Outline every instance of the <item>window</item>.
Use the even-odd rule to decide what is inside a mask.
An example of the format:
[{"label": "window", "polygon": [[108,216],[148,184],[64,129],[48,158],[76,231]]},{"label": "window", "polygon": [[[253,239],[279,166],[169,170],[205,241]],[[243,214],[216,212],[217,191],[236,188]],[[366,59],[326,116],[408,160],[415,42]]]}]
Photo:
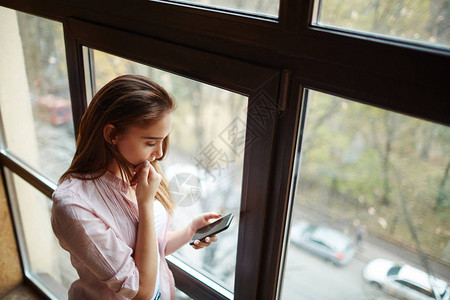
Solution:
[{"label": "window", "polygon": [[[2,44],[1,66],[0,105],[3,139],[3,148],[12,160],[20,164],[20,168],[39,178],[40,183],[33,185],[7,170],[4,174],[8,184],[8,191],[15,199],[11,204],[16,230],[20,236],[19,240],[21,256],[26,274],[51,296],[59,298],[67,297],[63,287],[75,276],[74,270],[65,266],[70,265],[69,258],[62,250],[54,236],[50,224],[51,192],[63,170],[69,166],[75,149],[75,142],[67,73],[63,29],[61,23],[0,7],[1,39],[8,42]],[[45,193],[35,189],[36,185],[44,187]]]},{"label": "window", "polygon": [[4,39],[9,42],[4,44],[5,60],[2,64],[2,79],[0,104],[5,136],[6,148],[18,157],[56,183],[63,171],[69,166],[75,150],[75,142],[67,73],[64,41],[62,24],[57,22],[17,12],[0,7],[0,12],[3,16],[1,23],[5,31]]},{"label": "window", "polygon": [[54,237],[50,222],[52,200],[18,176],[9,174],[7,178],[9,181],[10,194],[13,190],[17,201],[12,206],[16,229],[20,230],[22,240],[20,240],[21,251],[21,256],[24,262],[25,271],[48,295],[57,299],[66,299],[68,287],[78,275],[71,265],[68,253],[61,248],[56,238]]},{"label": "window", "polygon": [[330,26],[371,33],[378,34],[424,43],[446,46],[450,46],[449,24],[448,11],[448,3],[444,0],[431,1],[417,0],[403,1],[399,0],[391,1],[365,0],[367,1],[355,0],[348,1],[332,0],[317,0],[318,11],[317,12],[317,24],[323,26]]},{"label": "window", "polygon": [[179,250],[175,256],[232,292],[234,287],[234,279],[241,193],[247,105],[247,97],[137,63],[93,49],[91,56],[95,70],[95,86],[99,89],[110,80],[122,74],[140,74],[152,79],[167,89],[177,103],[177,108],[173,114],[173,124],[170,136],[170,147],[168,156],[161,164],[171,187],[173,198],[178,207],[175,213],[172,224],[174,228],[181,228],[190,222],[193,217],[204,212],[215,211],[223,215],[232,213],[236,216],[229,229],[220,234],[219,241],[203,251],[197,251],[188,245]]},{"label": "window", "polygon": [[[442,228],[448,228],[449,198],[448,170],[449,128],[441,125],[420,120],[312,90],[305,90],[306,108],[302,138],[297,155],[298,166],[293,198],[290,238],[281,299],[307,299],[314,296],[323,299],[331,299],[337,295],[346,299],[366,299],[368,287],[361,280],[374,281],[376,277],[397,275],[400,268],[395,266],[396,262],[406,262],[422,269],[428,267],[430,272],[440,272],[438,277],[446,277],[450,270],[446,262],[447,233],[441,232]],[[316,224],[321,231],[316,230],[312,235],[315,242],[331,245],[331,253],[302,239],[305,231],[298,229],[307,224]],[[369,271],[367,265],[379,258],[390,258],[391,269],[387,260]],[[329,288],[323,290],[319,287],[325,285]],[[432,268],[431,261],[438,266]]]},{"label": "window", "polygon": [[[128,42],[119,42],[122,32],[75,20],[70,20],[65,23],[78,38],[85,42],[76,45],[80,50],[76,58],[85,64],[87,71],[79,82],[81,90],[94,92],[113,77],[125,73],[144,74],[160,82],[178,99],[179,108],[174,114],[177,121],[173,133],[172,162],[169,158],[163,165],[174,190],[174,198],[182,208],[174,226],[185,225],[195,213],[213,210],[223,213],[234,212],[236,216],[230,229],[221,234],[221,241],[200,253],[187,247],[169,259],[180,287],[191,296],[199,297],[204,291],[188,283],[193,280],[210,289],[207,293],[210,297],[228,299],[233,297],[233,289],[248,280],[236,280],[235,272],[247,266],[235,264],[236,257],[244,256],[247,263],[254,265],[257,258],[251,246],[237,256],[238,240],[247,227],[259,227],[263,220],[257,218],[243,223],[239,219],[242,206],[256,208],[247,216],[256,216],[261,207],[258,200],[267,195],[267,191],[248,188],[249,182],[268,182],[268,172],[252,174],[252,165],[258,165],[268,169],[270,149],[262,146],[271,143],[277,106],[279,74],[276,70],[261,67],[134,35],[131,43],[142,45],[126,55],[139,57],[144,48],[153,48],[152,55],[143,61],[162,68],[151,68],[89,47],[92,40],[95,45],[98,38],[116,37],[104,42],[114,44],[117,53],[122,53],[121,46],[130,49]],[[5,158],[15,171],[25,178],[35,178],[27,164],[16,161],[10,153],[6,153]],[[86,106],[86,96],[76,90],[74,94],[77,111]],[[199,62],[209,61],[219,70],[223,70],[220,77],[211,76],[211,69]],[[178,60],[180,51],[191,52],[190,60]],[[53,187],[48,187],[38,181],[36,185],[50,195]],[[161,69],[188,75],[198,80],[191,80],[172,74]],[[254,273],[246,275],[240,270],[240,277],[256,280]],[[70,280],[66,278],[61,289],[67,289]],[[251,238],[258,240],[263,236],[261,232]],[[180,193],[179,181],[186,181]],[[240,289],[240,293],[248,293],[252,290]],[[248,157],[259,157],[264,163]],[[204,84],[199,81],[209,82],[215,86]],[[183,194],[188,188],[188,198]],[[97,38],[93,38],[92,33],[98,34]],[[78,42],[69,38],[69,43]],[[74,62],[68,59],[69,66]],[[80,119],[74,119],[75,125]]]},{"label": "window", "polygon": [[395,266],[391,268],[390,268],[388,272],[387,271],[387,276],[393,276],[398,275],[399,272],[401,268],[400,266]]},{"label": "window", "polygon": [[402,280],[396,280],[394,281],[401,285],[402,285],[412,290],[421,294],[423,294],[429,297],[434,298],[434,296],[432,292],[424,289],[412,283]]},{"label": "window", "polygon": [[[449,242],[448,203],[448,133],[449,129],[448,82],[450,67],[448,12],[445,1],[359,1],[355,0],[261,1],[133,1],[124,6],[122,0],[59,1],[57,6],[43,0],[4,0],[0,9],[0,92],[1,136],[0,163],[8,181],[6,188],[11,207],[15,207],[14,220],[27,277],[48,295],[64,295],[69,273],[46,275],[56,264],[39,265],[39,249],[27,248],[31,235],[20,228],[51,234],[46,228],[47,213],[41,208],[34,220],[21,220],[20,214],[28,215],[31,203],[18,190],[40,190],[30,193],[38,206],[47,205],[59,175],[67,168],[75,147],[74,133],[92,93],[109,79],[106,74],[112,71],[151,74],[167,86],[181,104],[178,117],[191,126],[195,104],[203,93],[210,95],[200,110],[220,111],[216,128],[206,122],[202,148],[191,142],[174,147],[165,167],[170,174],[171,158],[190,151],[190,174],[200,171],[198,178],[214,179],[194,159],[210,144],[218,150],[229,149],[219,134],[237,117],[236,132],[245,127],[245,144],[240,144],[241,169],[235,174],[225,168],[213,183],[223,195],[222,180],[235,179],[229,195],[239,194],[230,202],[236,211],[232,229],[234,273],[223,276],[224,269],[196,264],[200,259],[182,251],[167,259],[176,279],[178,299],[326,299],[331,294],[347,299],[388,298],[383,291],[371,289],[361,274],[373,252],[366,251],[368,243],[380,256],[387,251],[394,267],[402,257],[417,268],[448,282]],[[196,178],[176,173],[173,178],[187,183],[180,191],[199,191]],[[182,192],[177,195],[182,210],[185,201],[196,202]],[[172,140],[185,141],[187,126]],[[327,250],[312,244],[310,237],[329,246]],[[36,89],[43,77],[51,89]],[[326,291],[316,282],[333,282]],[[70,108],[74,119],[65,123]],[[69,78],[70,98],[64,78]],[[354,284],[347,287],[348,277]],[[313,261],[313,268],[305,267]]]},{"label": "window", "polygon": [[[255,206],[260,209],[259,201],[261,190],[248,190],[248,180],[262,182],[267,179],[267,174],[252,175],[245,172],[245,157],[263,157],[269,153],[267,147],[262,147],[271,139],[265,134],[271,132],[277,105],[274,101],[278,86],[278,74],[270,70],[246,64],[244,70],[239,62],[226,59],[214,58],[207,54],[192,52],[189,61],[183,61],[182,74],[187,67],[192,78],[195,74],[200,79],[250,96],[249,98],[209,86],[155,69],[132,63],[94,50],[92,54],[92,63],[95,69],[95,85],[99,86],[97,78],[106,82],[104,66],[115,66],[115,69],[127,72],[135,72],[159,79],[178,100],[179,112],[175,111],[173,115],[181,121],[175,125],[171,141],[172,150],[167,161],[163,166],[170,181],[176,185],[177,180],[195,179],[194,185],[190,182],[185,187],[201,187],[200,199],[193,205],[185,200],[179,205],[184,206],[185,215],[180,220],[184,223],[194,214],[206,209],[223,209],[222,213],[235,212],[236,217],[231,228],[221,235],[226,251],[216,250],[212,247],[209,254],[194,253],[189,247],[180,251],[178,258],[169,261],[185,272],[189,269],[189,276],[195,274],[196,281],[202,278],[208,281],[207,285],[215,284],[207,276],[197,275],[198,271],[211,275],[216,284],[214,297],[233,297],[230,293],[241,282],[234,278],[234,265],[238,227],[240,236],[244,226],[256,226],[253,222],[240,223],[239,212],[243,206]],[[136,43],[151,47],[156,58],[155,63],[168,68],[174,63],[173,55],[181,51],[175,47],[150,40],[146,40],[136,37]],[[99,36],[106,36],[101,28],[88,28],[94,25],[74,22],[74,28],[78,27],[82,36],[87,32],[98,32]],[[211,61],[215,68],[198,67],[196,61]],[[208,74],[216,68],[224,72],[216,79]],[[241,255],[250,255],[248,263],[255,259],[254,252],[249,249],[247,254],[245,250]],[[220,262],[221,267],[213,267],[212,257]],[[197,199],[199,193],[197,188],[190,196]],[[258,159],[247,163],[263,165]],[[236,264],[236,272],[245,266]],[[240,289],[241,294],[251,291]],[[120,48],[116,40],[110,41]],[[188,288],[192,288],[192,284],[188,284]],[[254,219],[259,223],[263,220]],[[164,49],[164,53],[157,50]],[[197,114],[202,111],[203,116]],[[186,136],[193,137],[186,140]]]}]

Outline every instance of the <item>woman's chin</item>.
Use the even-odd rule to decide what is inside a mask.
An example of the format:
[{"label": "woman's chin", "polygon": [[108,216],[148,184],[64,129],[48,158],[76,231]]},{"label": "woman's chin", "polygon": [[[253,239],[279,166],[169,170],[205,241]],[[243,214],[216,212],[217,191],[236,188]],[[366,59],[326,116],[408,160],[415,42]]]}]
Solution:
[{"label": "woman's chin", "polygon": [[140,165],[144,163],[146,161],[141,161],[143,162],[133,163],[130,162],[131,169],[133,170],[139,166]]}]

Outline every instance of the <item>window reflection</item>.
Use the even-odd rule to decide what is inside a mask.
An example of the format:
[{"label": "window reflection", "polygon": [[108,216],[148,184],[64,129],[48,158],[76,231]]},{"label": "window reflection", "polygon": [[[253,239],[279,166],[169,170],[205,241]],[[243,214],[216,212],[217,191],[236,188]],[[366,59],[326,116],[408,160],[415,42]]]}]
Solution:
[{"label": "window reflection", "polygon": [[302,144],[297,155],[298,169],[293,196],[292,218],[281,299],[335,299],[337,294],[339,299],[389,299],[395,296],[410,299],[427,299],[431,292],[447,296],[450,270],[450,181],[449,177],[450,159],[450,128],[310,90],[306,94],[307,108]]}]

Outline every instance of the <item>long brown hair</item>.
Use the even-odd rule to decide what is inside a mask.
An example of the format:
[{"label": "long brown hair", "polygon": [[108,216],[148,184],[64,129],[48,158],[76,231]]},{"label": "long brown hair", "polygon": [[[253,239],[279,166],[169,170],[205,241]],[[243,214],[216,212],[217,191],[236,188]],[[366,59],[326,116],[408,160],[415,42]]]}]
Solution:
[{"label": "long brown hair", "polygon": [[[94,97],[82,118],[77,139],[77,148],[70,167],[61,177],[59,183],[71,177],[89,180],[98,178],[103,175],[113,159],[117,162],[123,179],[130,181],[133,175],[130,169],[130,163],[120,154],[115,145],[107,142],[103,135],[104,125],[111,124],[115,126],[117,135],[123,134],[130,126],[146,126],[159,118],[165,113],[173,111],[175,107],[175,102],[167,92],[159,85],[145,77],[137,75],[124,75],[114,79],[105,85]],[[172,212],[175,207],[171,197],[168,182],[156,160],[151,163],[157,172],[161,174],[163,178],[157,192],[156,197],[168,211]],[[169,144],[169,136],[162,141],[163,156],[157,159],[161,160],[166,156]]]}]

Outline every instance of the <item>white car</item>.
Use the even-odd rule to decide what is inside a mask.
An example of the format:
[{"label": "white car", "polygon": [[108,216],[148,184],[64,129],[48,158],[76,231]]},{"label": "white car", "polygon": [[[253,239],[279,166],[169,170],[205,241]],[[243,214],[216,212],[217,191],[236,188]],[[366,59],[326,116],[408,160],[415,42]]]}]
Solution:
[{"label": "white car", "polygon": [[381,289],[386,292],[395,296],[401,299],[428,300],[432,299],[449,300],[449,293],[448,284],[442,280],[429,275],[422,271],[406,264],[398,264],[390,260],[378,258],[369,262],[363,271],[363,277],[368,283]]},{"label": "white car", "polygon": [[333,262],[336,266],[342,266],[348,264],[353,259],[355,251],[351,239],[342,233],[334,229],[323,226],[316,226],[306,222],[300,222],[293,225],[291,229],[290,239],[293,244],[302,248],[314,254],[322,257],[326,260]]}]

